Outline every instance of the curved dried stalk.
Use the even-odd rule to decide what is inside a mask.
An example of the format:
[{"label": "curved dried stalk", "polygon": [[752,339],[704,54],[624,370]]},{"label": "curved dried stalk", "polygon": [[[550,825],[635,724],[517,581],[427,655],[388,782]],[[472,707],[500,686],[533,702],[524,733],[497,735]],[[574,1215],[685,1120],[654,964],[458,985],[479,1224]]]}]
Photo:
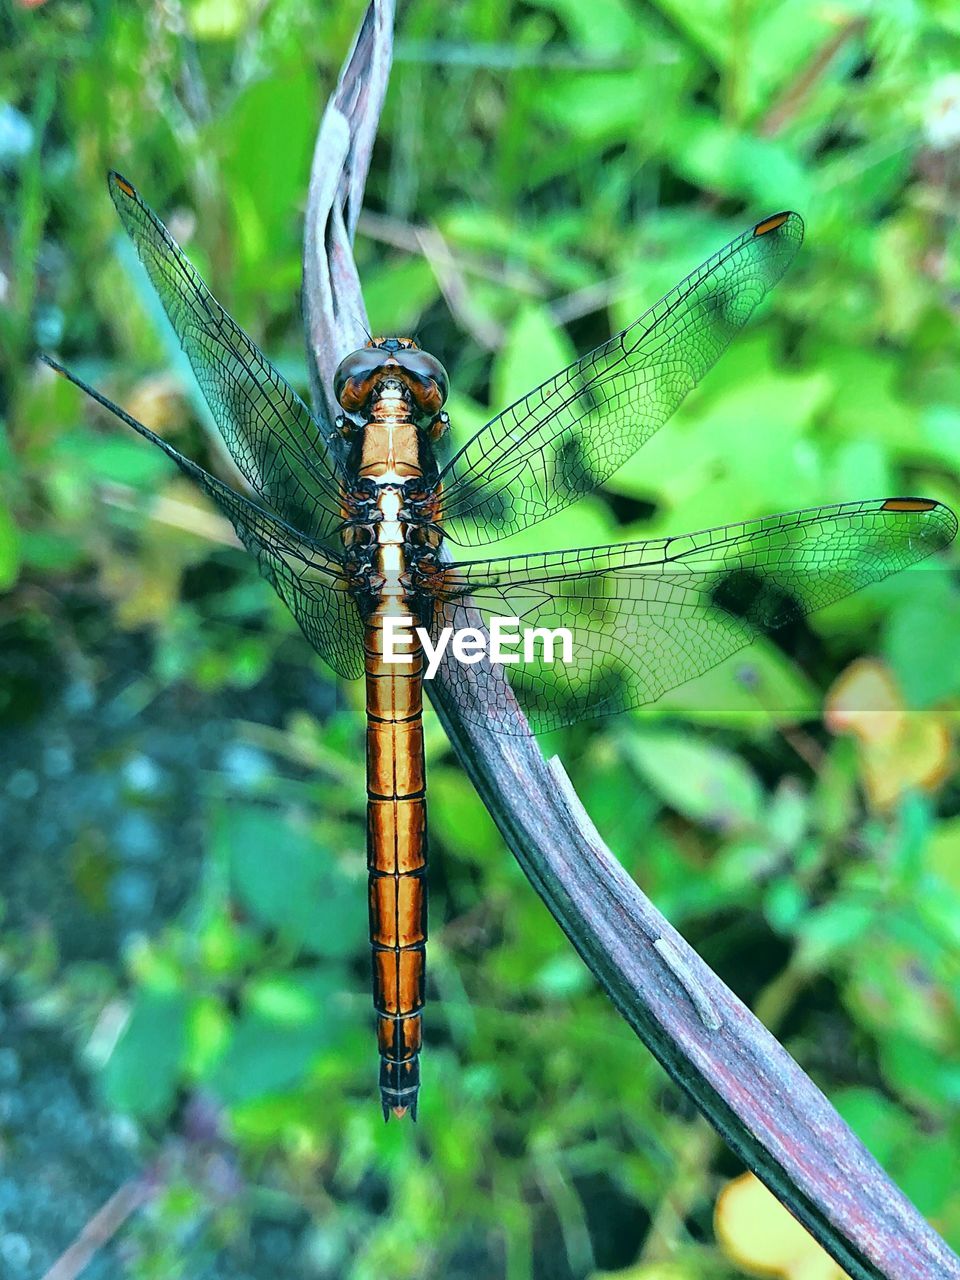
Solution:
[{"label": "curved dried stalk", "polygon": [[[960,1261],[893,1183],[789,1054],[654,908],[604,845],[557,760],[545,761],[534,738],[496,736],[461,721],[440,680],[430,690],[438,714],[463,765],[528,878],[624,1018],[748,1168],[752,1169],[855,1280],[960,1280]],[[372,0],[324,117],[316,146],[305,232],[305,315],[315,394],[334,417],[330,377],[338,358],[364,341],[365,315],[351,245],[391,61],[393,0]]]}]

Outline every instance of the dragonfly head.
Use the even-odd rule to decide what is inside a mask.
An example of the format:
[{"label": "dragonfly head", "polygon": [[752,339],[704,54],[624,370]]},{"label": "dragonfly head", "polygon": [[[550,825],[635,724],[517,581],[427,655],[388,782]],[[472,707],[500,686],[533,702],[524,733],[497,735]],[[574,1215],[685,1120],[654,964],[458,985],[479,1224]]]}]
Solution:
[{"label": "dragonfly head", "polygon": [[411,338],[373,338],[363,348],[348,355],[341,361],[334,376],[334,390],[340,405],[349,412],[362,413],[383,384],[388,381],[400,384],[406,396],[420,414],[433,417],[439,413],[448,394],[448,378],[445,370],[436,358],[424,351]]}]

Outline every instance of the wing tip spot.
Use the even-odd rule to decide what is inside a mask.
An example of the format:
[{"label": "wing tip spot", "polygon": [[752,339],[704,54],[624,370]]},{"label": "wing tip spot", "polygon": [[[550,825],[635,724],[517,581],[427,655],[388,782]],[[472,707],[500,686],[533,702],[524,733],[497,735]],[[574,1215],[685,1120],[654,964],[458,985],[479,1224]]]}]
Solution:
[{"label": "wing tip spot", "polygon": [[132,184],[117,171],[111,169],[110,178],[113,184],[126,196],[132,199],[136,197],[136,191]]},{"label": "wing tip spot", "polygon": [[754,235],[758,237],[765,235],[780,228],[792,215],[788,210],[771,216],[757,223],[754,228]]},{"label": "wing tip spot", "polygon": [[924,498],[908,497],[896,497],[885,500],[880,510],[898,512],[928,512],[936,509],[939,505],[936,501]]}]

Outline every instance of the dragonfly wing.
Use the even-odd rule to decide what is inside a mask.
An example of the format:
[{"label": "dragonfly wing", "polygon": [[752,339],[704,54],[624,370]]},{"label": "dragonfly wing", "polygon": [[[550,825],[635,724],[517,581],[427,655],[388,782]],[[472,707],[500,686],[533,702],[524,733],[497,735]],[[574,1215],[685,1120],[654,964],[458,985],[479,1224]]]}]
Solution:
[{"label": "dragonfly wing", "polygon": [[486,424],[448,463],[441,474],[445,533],[458,544],[477,545],[515,532],[554,514],[607,479],[670,417],[686,395],[716,361],[762,299],[784,274],[802,243],[803,223],[796,213],[782,213],[758,223],[709,259],[629,327],[539,386]]},{"label": "dragonfly wing", "polygon": [[900,570],[946,546],[956,534],[958,520],[948,508],[926,499],[878,499],[778,515],[676,537],[587,550],[539,554],[457,564],[446,568],[433,629],[489,626],[494,617],[519,619],[521,628],[568,629],[571,637],[570,662],[562,662],[559,643],[550,663],[537,648],[537,660],[463,667],[454,657],[445,658],[439,674],[465,718],[508,732],[518,732],[514,697],[537,732],[653,702],[666,691],[709,670],[758,636]]},{"label": "dragonfly wing", "polygon": [[358,678],[364,670],[363,629],[339,558],[276,516],[240,494],[203,469],[49,356],[43,355],[45,362],[142,436],[157,446],[214,501],[231,522],[243,545],[254,555],[263,576],[270,582],[294,616],[313,648],[338,674],[346,678]]},{"label": "dragonfly wing", "polygon": [[109,192],[190,362],[217,425],[244,479],[286,520],[318,540],[328,536],[342,521],[336,468],[326,446],[323,429],[300,398],[210,293],[169,232],[126,179],[113,171],[109,176]]}]

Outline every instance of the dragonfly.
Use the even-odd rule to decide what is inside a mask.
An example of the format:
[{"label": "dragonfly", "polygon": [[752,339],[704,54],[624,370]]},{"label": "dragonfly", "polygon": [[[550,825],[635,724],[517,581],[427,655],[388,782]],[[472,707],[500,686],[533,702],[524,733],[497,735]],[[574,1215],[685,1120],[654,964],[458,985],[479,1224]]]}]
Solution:
[{"label": "dragonfly", "polygon": [[[483,559],[453,559],[448,545],[475,547],[532,527],[601,485],[659,429],[722,353],[793,260],[803,240],[803,220],[791,211],[763,218],[714,254],[632,324],[497,414],[455,452],[449,445],[448,378],[440,362],[408,337],[373,337],[341,360],[333,381],[340,416],[309,408],[216,300],[165,227],[124,176],[110,172],[109,192],[190,363],[247,493],[209,473],[50,356],[45,362],[163,452],[221,509],[318,654],[341,678],[365,679],[369,919],[383,1117],[417,1116],[427,940],[427,819],[422,710],[423,685],[446,634],[467,635],[467,643],[443,648],[438,674],[463,720],[503,733],[533,733],[643,705],[720,663],[752,640],[945,548],[957,533],[951,509],[928,497],[880,497],[755,518],[691,533],[614,545]],[[500,620],[570,637],[569,654],[543,651],[497,662],[478,649]]]}]

